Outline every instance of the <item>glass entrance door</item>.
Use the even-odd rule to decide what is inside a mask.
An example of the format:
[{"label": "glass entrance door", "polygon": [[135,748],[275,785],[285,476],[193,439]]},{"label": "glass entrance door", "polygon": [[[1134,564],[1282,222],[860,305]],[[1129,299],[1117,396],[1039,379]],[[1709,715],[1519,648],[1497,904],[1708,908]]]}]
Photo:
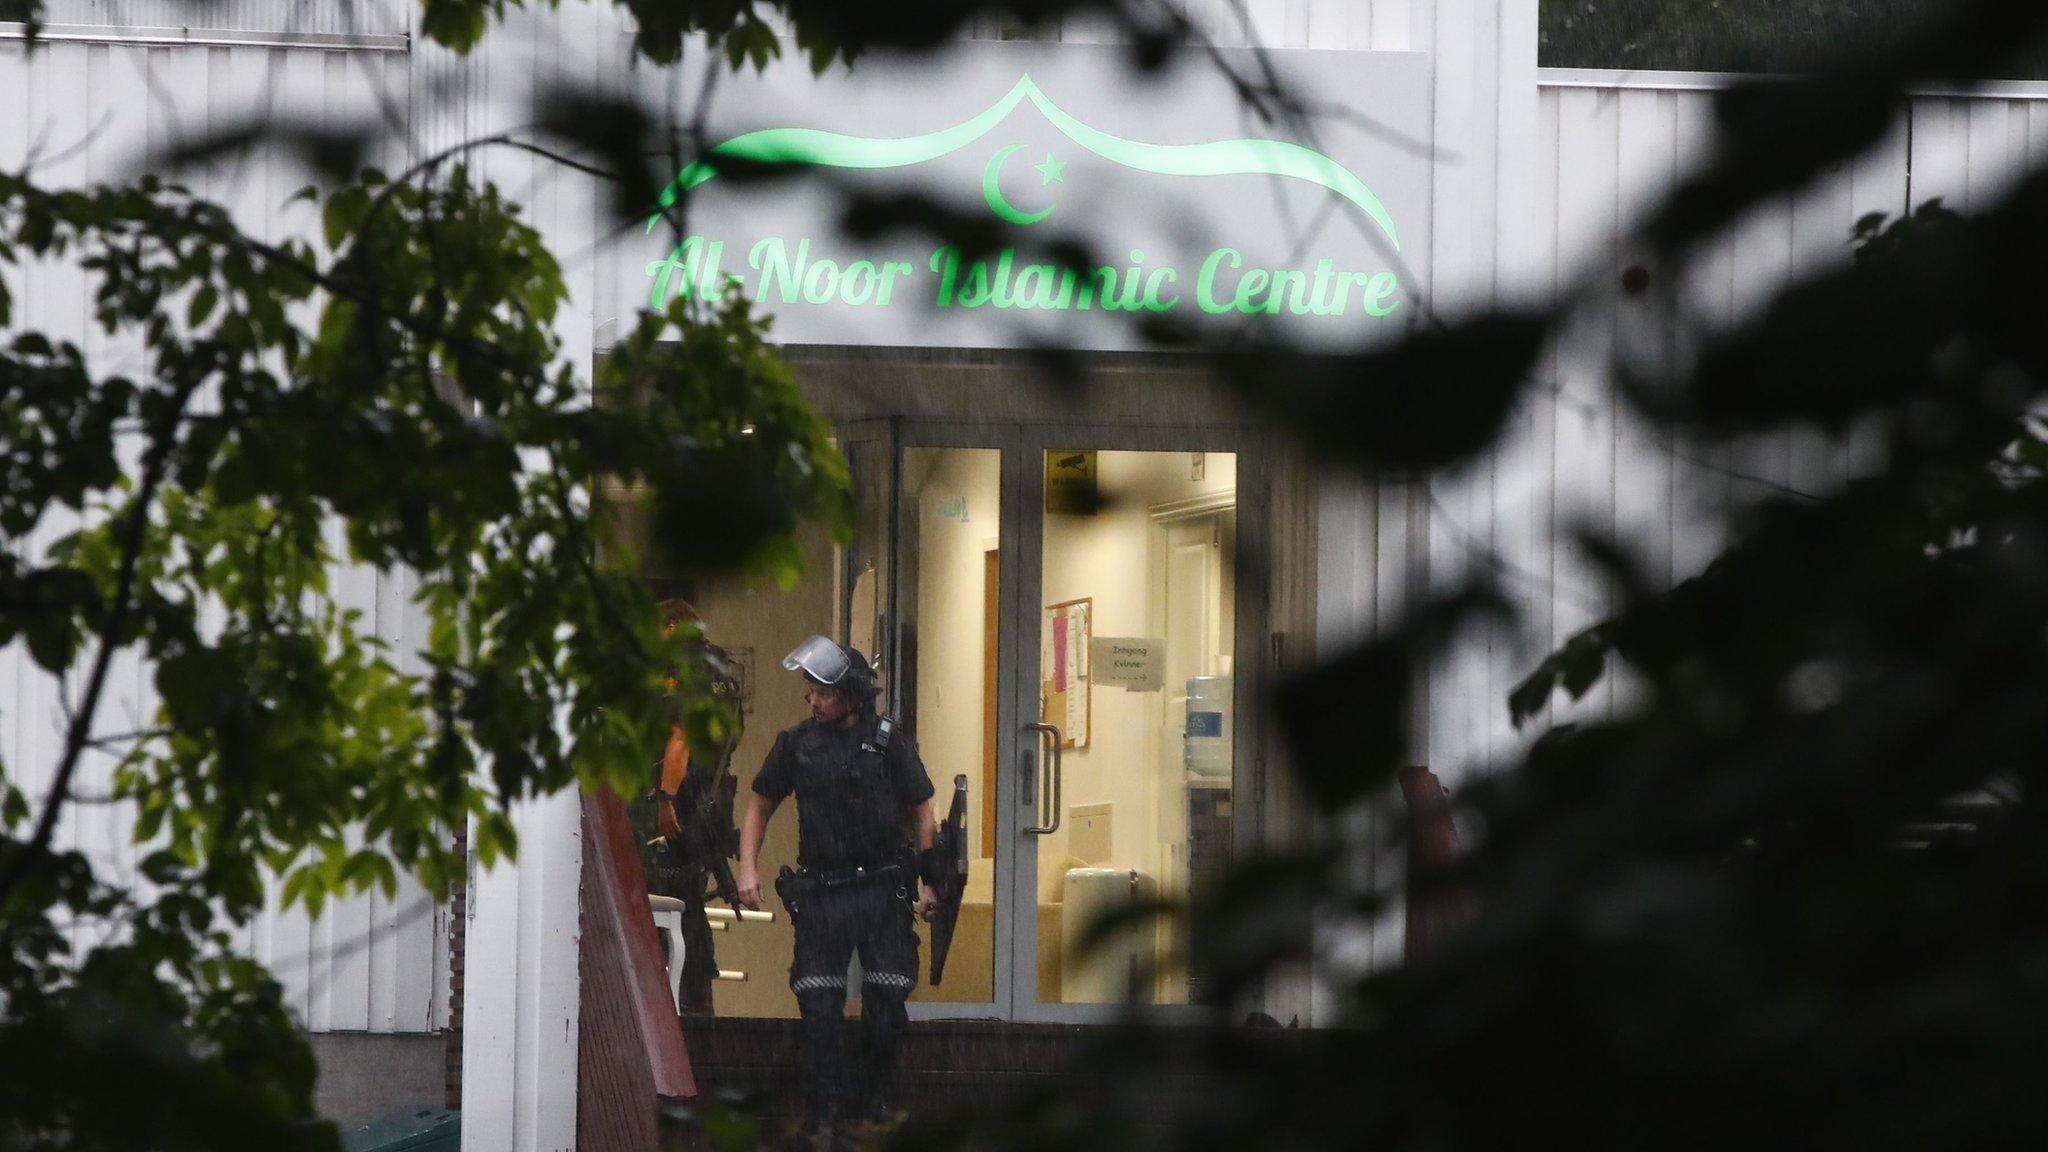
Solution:
[{"label": "glass entrance door", "polygon": [[1250,693],[1237,674],[1246,614],[1239,611],[1240,453],[1227,442],[1192,431],[905,422],[896,436],[887,683],[890,706],[914,735],[944,807],[957,777],[967,778],[970,881],[942,982],[922,981],[911,1002],[916,1016],[1078,1021],[1102,1018],[1129,999],[1160,1005],[1203,1003],[1202,976],[1182,962],[1187,942],[1150,927],[1083,951],[1092,924],[1138,901],[1185,896],[1217,874],[1231,858],[1240,760],[1238,713]]},{"label": "glass entrance door", "polygon": [[[744,731],[731,763],[743,798],[775,734],[803,717],[802,681],[779,670],[776,659],[813,631],[853,644],[876,660],[888,708],[919,747],[943,818],[957,778],[966,779],[970,880],[942,980],[931,982],[929,926],[911,1010],[915,1017],[1082,1021],[1104,1018],[1128,998],[1159,1005],[1203,1003],[1202,975],[1177,962],[1187,943],[1147,929],[1086,953],[1075,948],[1095,921],[1138,900],[1196,891],[1231,858],[1244,765],[1247,640],[1255,613],[1240,607],[1239,539],[1258,531],[1259,500],[1239,501],[1243,446],[1200,431],[870,419],[837,428],[862,509],[850,540],[804,534],[805,577],[784,591],[722,581],[661,592],[690,602],[739,670]],[[783,979],[792,941],[784,918],[718,933],[715,1009],[722,1016],[791,1016],[796,1007]],[[795,819],[773,822],[761,861],[767,874],[795,858]],[[650,580],[662,581],[654,541],[641,541]]]},{"label": "glass entrance door", "polygon": [[1082,947],[1099,923],[1136,903],[1184,898],[1226,867],[1233,851],[1239,711],[1248,694],[1236,675],[1243,617],[1238,608],[1239,453],[1193,434],[1156,430],[1032,431],[1023,446],[1028,469],[1021,580],[1014,604],[1022,669],[1014,702],[1026,744],[1019,752],[1013,966],[1019,983],[1012,1014],[1023,1019],[1087,1020],[1128,1001],[1163,1005],[1205,1002],[1201,973],[1188,968],[1186,943],[1152,921]]},{"label": "glass entrance door", "polygon": [[916,1017],[1007,1017],[1015,992],[1009,966],[1011,927],[1006,898],[1015,860],[1001,804],[1009,789],[998,767],[1015,756],[1016,741],[1004,699],[1015,674],[1008,602],[1018,555],[1013,535],[1019,454],[1014,427],[924,425],[904,429],[898,456],[893,631],[896,669],[890,684],[890,705],[915,741],[936,789],[935,812],[943,821],[958,783],[965,783],[969,878],[941,981],[933,982],[930,926],[919,924],[926,970],[911,999]]}]

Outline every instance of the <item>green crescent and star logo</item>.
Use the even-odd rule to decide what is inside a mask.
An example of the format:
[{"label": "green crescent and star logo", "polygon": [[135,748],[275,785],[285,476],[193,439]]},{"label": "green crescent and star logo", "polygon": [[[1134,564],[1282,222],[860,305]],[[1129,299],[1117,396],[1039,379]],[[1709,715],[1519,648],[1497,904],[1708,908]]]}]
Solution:
[{"label": "green crescent and star logo", "polygon": [[[1057,204],[1049,204],[1039,211],[1028,212],[1018,208],[1009,202],[999,187],[1000,172],[1005,161],[1026,145],[1019,143],[1008,145],[998,150],[986,164],[983,174],[983,195],[990,209],[999,218],[1016,225],[1030,225],[1038,223],[1051,216],[1056,209]],[[1065,162],[1056,160],[1049,151],[1043,163],[1031,166],[1042,175],[1041,183],[1045,185],[1064,181]]]},{"label": "green crescent and star logo", "polygon": [[[717,177],[722,161],[864,170],[898,169],[923,164],[970,149],[1027,102],[1081,152],[1136,171],[1172,177],[1263,175],[1317,185],[1360,211],[1396,253],[1402,245],[1392,216],[1366,183],[1321,152],[1279,139],[1232,139],[1190,144],[1154,144],[1103,133],[1065,112],[1025,73],[1003,97],[978,114],[948,128],[909,137],[865,137],[810,128],[770,128],[734,136],[685,168],[664,191],[646,229],[651,233],[678,199]],[[932,307],[1170,312],[1183,300],[1180,270],[1160,264],[1146,265],[1143,251],[1131,250],[1129,262],[1086,272],[1018,262],[1013,248],[987,260],[965,260],[948,245],[924,260],[858,259],[844,262],[813,255],[811,239],[772,236],[759,239],[747,253],[757,301],[884,308],[905,300],[905,285],[920,278],[919,263],[935,275]],[[1401,305],[1392,271],[1340,269],[1330,259],[1302,268],[1248,268],[1237,249],[1221,246],[1209,253],[1191,285],[1203,313],[1342,315],[1390,315]],[[1053,217],[1065,197],[1069,159],[1049,149],[1036,164],[1022,142],[1002,142],[982,166],[981,193],[990,212],[1012,226],[1029,227]],[[672,298],[747,289],[747,276],[722,270],[723,242],[694,234],[646,270],[654,282],[648,303],[659,310]],[[1036,172],[1005,192],[1004,169]]]}]

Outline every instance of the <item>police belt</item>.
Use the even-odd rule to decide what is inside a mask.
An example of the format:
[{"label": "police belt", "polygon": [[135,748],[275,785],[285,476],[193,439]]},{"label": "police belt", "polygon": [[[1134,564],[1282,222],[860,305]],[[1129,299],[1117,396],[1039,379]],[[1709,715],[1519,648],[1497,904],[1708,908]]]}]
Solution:
[{"label": "police belt", "polygon": [[876,866],[855,867],[850,869],[827,871],[799,870],[796,874],[800,880],[827,888],[836,888],[910,875],[910,869],[902,862]]}]

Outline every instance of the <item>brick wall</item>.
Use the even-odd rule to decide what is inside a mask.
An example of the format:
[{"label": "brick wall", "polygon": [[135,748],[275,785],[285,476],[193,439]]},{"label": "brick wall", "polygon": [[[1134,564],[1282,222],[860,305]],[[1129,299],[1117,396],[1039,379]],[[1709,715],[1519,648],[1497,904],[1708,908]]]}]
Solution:
[{"label": "brick wall", "polygon": [[[449,941],[449,1011],[444,1054],[445,1108],[458,1111],[462,1105],[463,1014],[466,926],[466,872],[455,880],[450,896]],[[458,827],[455,838],[458,859],[467,859],[466,827]]]},{"label": "brick wall", "polygon": [[658,1146],[657,1105],[662,1095],[681,1098],[696,1094],[646,897],[647,888],[625,805],[615,794],[605,792],[584,797],[579,959],[580,971],[577,1094],[577,1146],[580,1152],[655,1152]]},{"label": "brick wall", "polygon": [[[616,924],[610,923],[609,903],[586,898],[582,903],[578,966],[581,973],[577,1101],[577,1146],[580,1152],[652,1152],[658,1145],[653,1077],[646,1055]],[[586,806],[584,845],[584,876],[592,876],[593,835]]]},{"label": "brick wall", "polygon": [[[608,795],[584,798],[582,817],[582,889],[579,913],[579,1011],[577,1089],[577,1147],[580,1152],[655,1152],[659,1145],[657,1107],[661,1092],[683,1098],[695,1094],[672,1003],[661,998],[665,976],[651,918],[646,914],[645,885],[622,802]],[[466,884],[458,883],[452,892],[449,933],[450,1009],[445,1052],[446,1105],[461,1107],[463,1001],[466,960]]]}]

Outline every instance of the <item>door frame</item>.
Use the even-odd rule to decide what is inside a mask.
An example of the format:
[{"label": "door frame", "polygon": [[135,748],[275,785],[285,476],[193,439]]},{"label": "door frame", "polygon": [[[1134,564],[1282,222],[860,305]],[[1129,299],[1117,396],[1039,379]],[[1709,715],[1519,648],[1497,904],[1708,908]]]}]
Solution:
[{"label": "door frame", "polygon": [[[979,421],[897,418],[894,437],[893,522],[900,522],[905,494],[902,480],[904,455],[911,448],[996,449],[1000,454],[997,536],[999,601],[997,683],[996,811],[1000,820],[1015,800],[1015,774],[1005,770],[1018,755],[1018,733],[1008,721],[1007,701],[1013,698],[1019,668],[1015,660],[1000,657],[1016,651],[1008,626],[1010,601],[1018,576],[1020,550],[1013,545],[1023,453],[1021,426],[1013,421]],[[995,828],[995,883],[992,887],[992,1000],[988,1002],[911,1001],[907,1006],[913,1020],[1012,1020],[1011,1007],[1018,993],[1005,942],[1014,934],[1008,919],[1013,902],[1004,891],[1015,875],[1015,839],[1006,823]],[[901,587],[905,574],[918,568],[903,562],[904,534],[899,530],[892,533],[890,642],[893,650],[902,651],[906,606],[915,603],[915,590]],[[947,782],[959,768],[945,765],[933,781],[942,797],[951,794]],[[969,777],[981,768],[977,761]]]},{"label": "door frame", "polygon": [[[998,575],[1002,617],[998,627],[996,842],[993,921],[994,999],[987,1003],[911,1002],[913,1019],[979,1019],[1080,1024],[1109,1022],[1128,1009],[1124,1004],[1047,1004],[1037,998],[1037,837],[1024,832],[1035,809],[1035,746],[1023,726],[1037,719],[1039,630],[1044,558],[1044,463],[1048,450],[1083,448],[1106,451],[1232,453],[1237,467],[1234,631],[1233,850],[1241,854],[1255,844],[1263,818],[1263,776],[1256,688],[1272,673],[1264,641],[1271,624],[1268,579],[1252,578],[1251,561],[1268,557],[1271,470],[1262,437],[1244,426],[1031,421],[1012,418],[983,420],[900,418],[894,422],[894,516],[901,514],[903,453],[912,447],[997,449],[1001,454]],[[903,574],[916,568],[902,561],[903,537],[892,532],[889,644],[901,652],[902,611],[915,597],[900,585]],[[1194,1004],[1148,1008],[1169,1018],[1204,1019],[1214,1011]]]}]

